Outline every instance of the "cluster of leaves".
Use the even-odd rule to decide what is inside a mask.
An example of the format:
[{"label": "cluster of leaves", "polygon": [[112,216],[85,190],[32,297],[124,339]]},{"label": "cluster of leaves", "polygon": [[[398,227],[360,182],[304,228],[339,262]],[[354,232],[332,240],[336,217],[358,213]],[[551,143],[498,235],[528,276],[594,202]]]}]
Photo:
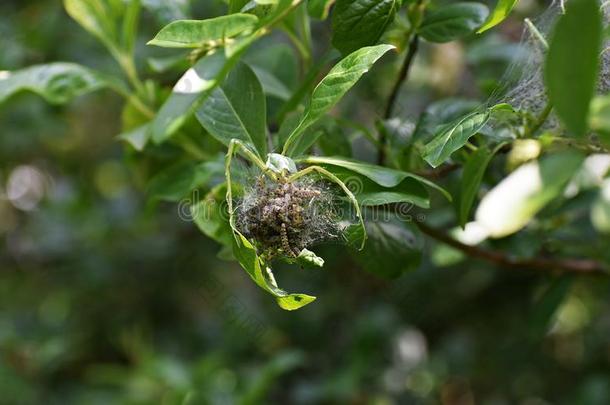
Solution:
[{"label": "cluster of leaves", "polygon": [[[604,29],[598,0],[571,0],[550,38],[545,74],[550,104],[539,118],[504,103],[475,108],[457,103],[446,109],[434,104],[422,115],[409,139],[396,147],[401,140],[392,124],[394,98],[389,103],[386,116],[377,120],[378,137],[366,129],[362,133],[381,153],[377,165],[354,159],[339,146],[345,141],[330,132],[328,126],[357,125],[327,116],[342,98],[384,55],[395,49],[408,55],[399,75],[404,80],[419,41],[446,43],[489,30],[505,20],[518,1],[499,0],[492,13],[483,3],[463,2],[448,4],[418,0],[300,0],[230,1],[227,15],[204,20],[175,20],[161,29],[148,45],[170,49],[173,53],[162,60],[148,61],[160,71],[181,73],[170,91],[159,80],[141,80],[134,53],[141,5],[139,0],[64,0],[65,11],[104,45],[123,70],[126,81],[77,64],[58,62],[8,73],[0,81],[0,102],[22,90],[35,91],[51,103],[66,103],[77,96],[106,87],[125,97],[122,139],[144,157],[157,158],[168,152],[173,163],[150,180],[155,197],[177,201],[197,189],[206,190],[207,198],[192,205],[195,222],[204,233],[224,246],[224,255],[235,258],[259,286],[275,296],[281,307],[292,311],[316,299],[308,294],[291,294],[278,287],[267,257],[236,227],[234,201],[252,176],[232,163],[235,153],[277,183],[291,183],[305,176],[321,177],[337,186],[356,210],[358,222],[347,239],[362,248],[370,232],[371,247],[360,254],[364,266],[375,269],[378,257],[389,261],[390,276],[418,264],[422,244],[415,242],[413,224],[397,221],[382,224],[365,220],[365,210],[407,203],[424,210],[430,208],[429,188],[437,190],[454,203],[458,225],[467,226],[488,166],[501,150],[517,151],[523,141],[534,141],[545,153],[539,161],[540,150],[518,163],[526,163],[511,173],[483,198],[475,214],[476,224],[484,229],[484,239],[505,237],[523,229],[546,206],[560,197],[587,157],[585,153],[566,146],[565,140],[574,140],[584,152],[605,150],[610,132],[607,116],[610,100],[603,96],[594,98]],[[283,31],[300,55],[303,71],[299,84],[292,84],[275,70],[271,58],[253,61],[253,51],[262,37]],[[464,165],[455,199],[449,192],[422,176],[428,164],[433,169],[449,164]],[[331,19],[333,51],[316,63],[311,33],[312,19]],[[593,216],[601,231],[610,229],[610,199],[601,191]],[[553,111],[564,125],[554,133],[542,133],[543,123]],[[314,263],[324,262],[304,247],[297,256]],[[336,50],[342,55],[325,74],[328,62],[337,58]],[[228,202],[228,217],[222,214],[222,200]],[[226,147],[224,166],[217,156]],[[278,52],[273,59],[282,64],[284,55]],[[350,181],[358,183],[358,191],[349,190]],[[396,93],[402,83],[400,79],[394,87]]]}]

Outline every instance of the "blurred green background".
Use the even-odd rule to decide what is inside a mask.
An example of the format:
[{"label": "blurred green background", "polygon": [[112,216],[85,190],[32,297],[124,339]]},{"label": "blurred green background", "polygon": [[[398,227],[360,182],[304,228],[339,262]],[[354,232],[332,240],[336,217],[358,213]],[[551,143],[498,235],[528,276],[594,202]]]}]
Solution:
[{"label": "blurred green background", "polygon": [[[435,404],[610,404],[610,283],[602,277],[556,279],[548,275],[497,269],[479,261],[462,261],[446,266],[433,265],[428,259],[417,269],[392,282],[365,272],[344,247],[325,246],[328,263],[324,270],[280,269],[276,274],[288,288],[316,293],[318,301],[297,312],[283,312],[236,264],[217,259],[218,245],[201,235],[192,222],[181,220],[176,204],[149,202],[146,180],[151,165],[114,138],[120,132],[122,100],[107,91],[80,98],[66,107],[51,107],[35,95],[21,94],[0,108],[0,404]],[[458,96],[485,100],[510,62],[516,59],[522,19],[543,10],[545,4],[523,1],[514,18],[494,33],[459,43],[424,47],[397,111],[413,118],[431,101]],[[52,61],[75,61],[110,73],[118,70],[100,45],[67,17],[59,0],[2,0],[0,7],[0,72]],[[170,85],[176,76],[154,74],[144,61],[154,53],[143,45],[166,22],[187,16],[206,17],[220,15],[226,8],[221,2],[147,0],[138,51],[141,71]],[[361,83],[340,107],[358,117],[374,117],[390,85],[385,74],[375,74]],[[320,55],[328,47],[329,27],[327,22],[314,24],[314,36]],[[513,238],[513,248],[526,250],[533,240]],[[356,141],[352,146],[355,155],[368,156],[372,152]],[[265,38],[267,42],[287,42],[280,34]]]}]

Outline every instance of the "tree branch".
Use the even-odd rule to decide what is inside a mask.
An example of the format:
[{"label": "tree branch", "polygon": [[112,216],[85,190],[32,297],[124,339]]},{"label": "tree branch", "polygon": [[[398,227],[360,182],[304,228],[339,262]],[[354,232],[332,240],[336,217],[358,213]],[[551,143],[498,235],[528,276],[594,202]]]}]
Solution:
[{"label": "tree branch", "polygon": [[465,244],[455,239],[443,232],[439,230],[429,226],[422,222],[416,222],[416,224],[423,233],[434,239],[458,250],[470,257],[487,261],[503,267],[522,270],[555,271],[572,273],[587,274],[610,275],[610,269],[607,265],[593,260],[581,259],[558,259],[556,260],[540,257],[529,259],[517,259],[508,255],[504,252],[484,249],[478,247]]},{"label": "tree branch", "polygon": [[[416,54],[419,47],[419,37],[417,34],[413,34],[408,47],[407,53],[398,76],[393,86],[392,91],[386,105],[383,116],[384,120],[391,118],[399,92],[403,84],[407,79]],[[386,151],[385,151],[387,139],[385,133],[381,130],[379,141],[380,145],[378,153],[378,164],[382,165],[385,159]]]}]

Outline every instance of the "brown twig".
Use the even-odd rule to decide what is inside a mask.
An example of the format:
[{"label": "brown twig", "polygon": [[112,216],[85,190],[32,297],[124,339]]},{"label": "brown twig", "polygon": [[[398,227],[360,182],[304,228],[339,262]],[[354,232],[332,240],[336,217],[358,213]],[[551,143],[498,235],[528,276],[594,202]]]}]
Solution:
[{"label": "brown twig", "polygon": [[[392,91],[386,105],[383,116],[384,120],[391,118],[399,92],[403,84],[407,79],[416,54],[419,47],[419,36],[414,33],[408,47],[407,53],[398,76],[393,86]],[[387,140],[384,131],[381,131],[379,141],[378,164],[382,165],[385,159],[386,150],[385,149]]]},{"label": "brown twig", "polygon": [[551,259],[540,257],[529,259],[518,259],[510,256],[503,252],[483,249],[478,247],[465,244],[455,239],[443,232],[439,230],[429,226],[422,222],[416,222],[416,224],[423,233],[434,239],[450,246],[473,258],[484,260],[500,266],[514,269],[527,270],[550,271],[564,272],[584,274],[610,274],[610,268],[606,265],[593,260],[581,259]]}]

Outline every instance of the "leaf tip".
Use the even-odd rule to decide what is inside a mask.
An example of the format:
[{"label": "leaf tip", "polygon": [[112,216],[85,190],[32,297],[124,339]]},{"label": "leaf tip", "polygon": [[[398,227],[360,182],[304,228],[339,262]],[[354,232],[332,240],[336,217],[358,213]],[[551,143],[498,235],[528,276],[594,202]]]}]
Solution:
[{"label": "leaf tip", "polygon": [[285,310],[289,311],[293,311],[301,308],[309,304],[317,299],[317,297],[304,294],[292,294],[282,297],[277,297],[277,302],[280,307]]}]

